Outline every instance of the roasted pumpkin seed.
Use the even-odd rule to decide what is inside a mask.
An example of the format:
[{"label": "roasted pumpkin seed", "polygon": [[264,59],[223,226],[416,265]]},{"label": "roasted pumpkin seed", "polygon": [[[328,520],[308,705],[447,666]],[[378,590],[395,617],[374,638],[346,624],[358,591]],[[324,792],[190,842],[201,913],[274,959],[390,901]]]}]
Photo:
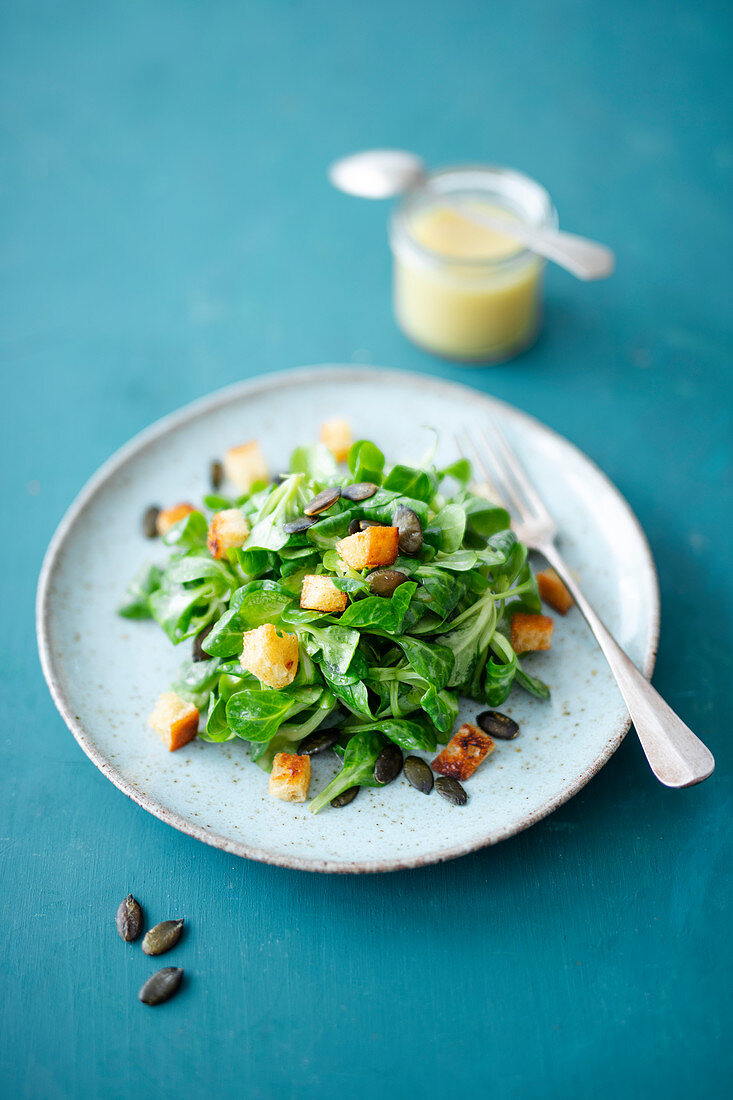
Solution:
[{"label": "roasted pumpkin seed", "polygon": [[360,788],[358,786],[354,786],[344,791],[340,794],[331,799],[330,804],[333,808],[341,808],[351,803],[357,797]]},{"label": "roasted pumpkin seed", "polygon": [[341,489],[337,486],[326,488],[319,493],[305,506],[304,510],[305,516],[312,516],[317,515],[331,507],[341,497]]},{"label": "roasted pumpkin seed", "polygon": [[223,464],[218,460],[213,460],[210,465],[210,480],[211,486],[214,490],[218,490],[221,486],[224,479],[224,471]]},{"label": "roasted pumpkin seed", "polygon": [[145,511],[142,518],[142,528],[144,536],[151,539],[157,537],[157,521],[161,508],[156,505],[151,505]]},{"label": "roasted pumpkin seed", "polygon": [[184,919],[180,919],[164,921],[155,926],[145,934],[142,944],[142,949],[145,954],[152,956],[160,955],[172,949],[178,942],[182,934]]},{"label": "roasted pumpkin seed", "polygon": [[317,522],[317,517],[304,515],[292,521],[283,524],[283,532],[289,535],[294,534],[303,533],[315,523]]},{"label": "roasted pumpkin seed", "polygon": [[122,939],[127,942],[132,942],[138,938],[142,930],[143,920],[143,913],[139,903],[131,893],[119,905],[116,915],[116,928]]},{"label": "roasted pumpkin seed", "polygon": [[418,516],[413,510],[401,504],[396,510],[393,516],[393,524],[399,528],[399,548],[402,553],[409,555],[416,555],[421,548],[423,541],[423,530]]},{"label": "roasted pumpkin seed", "polygon": [[446,800],[453,805],[462,806],[466,804],[468,797],[462,785],[455,779],[451,777],[439,776],[435,781],[435,790]]},{"label": "roasted pumpkin seed", "polygon": [[195,637],[192,649],[192,658],[193,662],[198,662],[211,660],[211,655],[207,653],[203,650],[202,645],[208,635],[214,627],[214,622],[209,624]]},{"label": "roasted pumpkin seed", "polygon": [[298,746],[297,751],[298,755],[315,755],[327,750],[333,746],[338,739],[338,731],[333,730],[322,732],[315,732],[307,736]]},{"label": "roasted pumpkin seed", "polygon": [[357,518],[353,518],[349,524],[348,531],[348,535],[353,535],[361,531],[361,520]]},{"label": "roasted pumpkin seed", "polygon": [[367,575],[366,579],[371,593],[379,596],[390,597],[399,585],[408,580],[407,575],[397,570],[385,568],[374,571]]},{"label": "roasted pumpkin seed", "polygon": [[369,499],[377,492],[378,488],[376,484],[369,482],[361,482],[346,486],[341,489],[341,494],[345,499],[356,502],[360,502]]},{"label": "roasted pumpkin seed", "polygon": [[434,783],[434,776],[428,764],[422,759],[413,755],[409,755],[404,762],[404,769],[405,775],[410,785],[423,794],[430,794],[433,789]]},{"label": "roasted pumpkin seed", "polygon": [[374,769],[374,778],[379,783],[385,785],[393,781],[401,772],[403,765],[402,753],[397,745],[390,743],[384,747],[377,758]]},{"label": "roasted pumpkin seed", "polygon": [[182,968],[170,967],[165,967],[153,974],[144,984],[138,994],[139,1000],[147,1005],[155,1006],[167,1001],[177,992],[180,987],[184,972]]},{"label": "roasted pumpkin seed", "polygon": [[493,711],[484,711],[478,715],[476,721],[484,732],[498,739],[510,740],[515,738],[519,731],[519,726],[512,718],[499,712]]}]

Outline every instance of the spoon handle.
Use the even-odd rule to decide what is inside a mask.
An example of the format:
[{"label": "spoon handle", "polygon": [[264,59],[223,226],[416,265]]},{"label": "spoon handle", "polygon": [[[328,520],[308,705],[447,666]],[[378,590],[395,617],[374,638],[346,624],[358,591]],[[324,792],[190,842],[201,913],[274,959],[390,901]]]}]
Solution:
[{"label": "spoon handle", "polygon": [[601,244],[580,236],[549,228],[539,228],[516,222],[479,211],[469,202],[454,198],[450,203],[462,217],[476,224],[503,234],[527,246],[530,250],[551,260],[583,280],[595,280],[605,278],[612,274],[615,266],[615,257],[612,250]]}]

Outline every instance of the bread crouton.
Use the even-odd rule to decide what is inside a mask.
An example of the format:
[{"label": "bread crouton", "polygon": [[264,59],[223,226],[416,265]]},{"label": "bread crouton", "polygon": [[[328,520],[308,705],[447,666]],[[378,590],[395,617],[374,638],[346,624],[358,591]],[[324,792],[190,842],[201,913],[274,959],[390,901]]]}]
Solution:
[{"label": "bread crouton", "polygon": [[243,634],[243,648],[240,660],[241,666],[254,675],[266,686],[276,689],[282,689],[292,682],[297,672],[299,657],[299,652],[297,635],[288,633],[279,633],[273,624],[267,623]]},{"label": "bread crouton", "polygon": [[531,614],[517,613],[512,616],[511,622],[510,643],[516,654],[520,654],[525,652],[547,650],[551,649],[551,638],[553,630],[553,620],[547,616],[539,614]]},{"label": "bread crouton", "polygon": [[306,575],[303,580],[300,603],[300,608],[332,613],[344,611],[348,601],[347,594],[339,590],[330,578],[324,575]]},{"label": "bread crouton", "polygon": [[393,565],[398,555],[399,531],[397,527],[370,526],[365,530],[340,540],[336,545],[336,549],[343,560],[354,570]]},{"label": "bread crouton", "polygon": [[199,723],[199,709],[172,692],[167,692],[160,695],[155,707],[148,719],[148,723],[155,731],[170,751],[175,751],[196,737]]},{"label": "bread crouton", "polygon": [[461,780],[466,780],[472,775],[484,759],[494,751],[495,743],[491,737],[472,724],[464,723],[437,757],[432,762],[431,767],[435,772]]},{"label": "bread crouton", "polygon": [[259,443],[255,440],[227,450],[224,456],[223,463],[226,478],[242,493],[248,493],[255,482],[262,481],[266,483],[269,479],[269,472],[266,460],[260,448]]},{"label": "bread crouton", "polygon": [[243,546],[249,533],[249,527],[241,512],[237,507],[220,511],[214,515],[208,529],[207,545],[212,557],[218,559],[225,557],[228,549]]},{"label": "bread crouton", "polygon": [[553,568],[549,567],[536,575],[540,598],[561,614],[565,615],[574,603],[573,598],[565,585],[557,573]]},{"label": "bread crouton", "polygon": [[333,418],[322,423],[320,431],[320,440],[333,454],[337,462],[345,462],[353,440],[349,422],[342,418]]},{"label": "bread crouton", "polygon": [[156,520],[156,528],[158,535],[163,536],[178,522],[194,511],[193,505],[186,503],[180,503],[169,508],[161,510],[158,514]]},{"label": "bread crouton", "polygon": [[275,755],[269,781],[269,793],[275,797],[290,802],[304,802],[307,797],[311,774],[311,763],[310,756],[284,753],[279,753]]}]

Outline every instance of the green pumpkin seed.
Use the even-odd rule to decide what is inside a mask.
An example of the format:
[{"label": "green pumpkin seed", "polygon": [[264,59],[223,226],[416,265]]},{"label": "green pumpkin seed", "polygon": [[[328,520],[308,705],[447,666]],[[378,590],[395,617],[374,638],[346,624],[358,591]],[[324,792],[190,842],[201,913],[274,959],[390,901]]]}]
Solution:
[{"label": "green pumpkin seed", "polygon": [[351,803],[357,797],[360,788],[357,786],[353,786],[331,799],[330,804],[333,808],[341,808]]},{"label": "green pumpkin seed", "polygon": [[408,580],[408,576],[398,570],[383,568],[374,571],[366,576],[366,580],[369,586],[370,592],[374,595],[386,597],[391,597],[398,586]]},{"label": "green pumpkin seed", "polygon": [[215,625],[213,622],[209,624],[195,637],[192,650],[192,658],[193,662],[198,662],[210,660],[211,656],[202,649],[202,644]]},{"label": "green pumpkin seed", "polygon": [[435,790],[446,800],[453,805],[462,806],[466,804],[468,797],[464,789],[458,781],[451,777],[440,776],[435,781]]},{"label": "green pumpkin seed", "polygon": [[306,516],[312,516],[317,515],[331,507],[341,497],[341,491],[340,487],[335,486],[326,488],[316,495],[303,510]]},{"label": "green pumpkin seed", "polygon": [[144,984],[138,994],[139,1000],[147,1005],[156,1006],[169,1000],[180,988],[184,972],[182,968],[170,967],[165,967],[153,974]]},{"label": "green pumpkin seed", "polygon": [[343,498],[355,502],[360,502],[369,499],[377,492],[378,488],[376,484],[369,482],[361,482],[346,486],[341,489],[341,494]]},{"label": "green pumpkin seed", "polygon": [[122,939],[127,942],[132,942],[138,938],[142,930],[143,920],[142,908],[137,900],[130,894],[119,905],[116,915],[116,928]]},{"label": "green pumpkin seed", "polygon": [[404,769],[405,775],[411,785],[422,794],[430,794],[433,789],[434,783],[434,779],[432,771],[427,763],[421,758],[411,755],[406,758],[404,762]]},{"label": "green pumpkin seed", "polygon": [[338,739],[338,731],[334,730],[330,730],[325,732],[316,732],[309,735],[299,744],[297,751],[299,755],[315,755],[325,751],[332,747]]},{"label": "green pumpkin seed", "polygon": [[211,486],[216,492],[221,486],[224,479],[224,471],[223,464],[218,460],[213,460],[210,465],[210,480]]},{"label": "green pumpkin seed", "polygon": [[402,754],[398,746],[392,743],[385,746],[377,758],[374,769],[374,778],[379,783],[385,785],[393,781],[401,772],[403,765],[403,759]]},{"label": "green pumpkin seed", "polygon": [[289,535],[294,534],[303,533],[315,523],[317,522],[317,517],[303,516],[291,521],[283,524],[283,532]]},{"label": "green pumpkin seed", "polygon": [[406,555],[416,555],[422,547],[423,539],[423,530],[418,516],[413,510],[401,504],[396,510],[393,516],[393,524],[399,528],[399,550]]},{"label": "green pumpkin seed", "polygon": [[361,519],[355,518],[350,521],[348,529],[348,534],[353,535],[361,531]]},{"label": "green pumpkin seed", "polygon": [[142,529],[145,537],[151,539],[157,537],[157,521],[161,508],[156,505],[151,505],[144,513],[142,519]]},{"label": "green pumpkin seed", "polygon": [[184,919],[180,919],[164,921],[150,929],[143,938],[142,949],[145,954],[153,956],[167,952],[177,944],[182,934]]},{"label": "green pumpkin seed", "polygon": [[387,526],[379,521],[369,519],[359,519],[359,529],[362,531],[366,530],[372,527],[382,527]]},{"label": "green pumpkin seed", "polygon": [[486,710],[478,715],[476,721],[484,732],[498,739],[508,740],[513,739],[518,735],[519,725],[510,717],[499,712]]}]

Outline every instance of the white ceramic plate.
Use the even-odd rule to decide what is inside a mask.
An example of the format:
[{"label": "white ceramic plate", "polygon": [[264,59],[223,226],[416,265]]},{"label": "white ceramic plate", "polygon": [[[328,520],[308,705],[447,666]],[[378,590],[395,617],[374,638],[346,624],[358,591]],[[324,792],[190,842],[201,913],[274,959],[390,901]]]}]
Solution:
[{"label": "white ceramic plate", "polygon": [[[602,473],[570,443],[519,411],[466,387],[410,374],[346,367],[325,367],[268,376],[221,391],[159,421],[127,444],[96,473],[71,507],[51,542],[42,570],[38,596],[38,638],[44,672],[58,709],[84,751],[111,781],[144,808],[180,830],[232,853],[293,868],[323,871],[358,872],[405,868],[453,858],[510,836],[544,817],[579,790],[616,750],[628,728],[627,713],[602,657],[577,611],[557,618],[551,653],[533,655],[531,668],[552,684],[552,702],[541,702],[516,689],[503,709],[520,722],[521,734],[515,742],[503,742],[466,785],[471,798],[464,808],[452,807],[435,794],[425,798],[409,787],[403,776],[383,790],[364,790],[350,807],[312,815],[306,807],[269,798],[265,773],[251,763],[245,742],[217,745],[196,741],[170,754],[146,725],[147,714],[183,657],[153,622],[129,622],[114,613],[128,580],[144,560],[162,556],[162,549],[140,535],[140,514],[150,502],[197,501],[208,489],[208,461],[239,442],[259,437],[274,471],[285,466],[293,445],[315,439],[324,413],[348,415],[357,437],[375,438],[391,461],[417,462],[433,438],[426,425],[440,430],[439,461],[454,459],[454,432],[487,414],[499,418],[560,525],[563,550],[590,598],[631,658],[650,676],[656,648],[659,614],[656,573],[646,540],[628,505]],[[311,791],[317,792],[336,770],[335,759],[315,758]],[[476,704],[463,706],[461,720],[475,718]]]}]

